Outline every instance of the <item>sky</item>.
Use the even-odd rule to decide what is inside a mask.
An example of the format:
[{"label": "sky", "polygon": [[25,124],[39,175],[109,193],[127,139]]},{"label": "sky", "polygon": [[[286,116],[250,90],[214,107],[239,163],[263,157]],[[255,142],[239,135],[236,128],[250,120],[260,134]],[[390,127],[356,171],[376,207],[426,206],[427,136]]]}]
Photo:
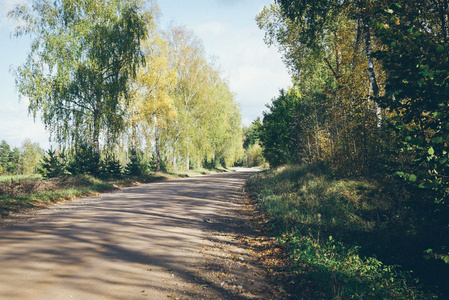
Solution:
[{"label": "sky", "polygon": [[[215,60],[222,71],[222,76],[228,80],[231,91],[235,94],[235,101],[239,104],[242,117],[243,124],[248,125],[258,117],[262,117],[262,113],[273,98],[279,94],[279,90],[288,88],[291,84],[290,77],[280,55],[275,47],[269,47],[263,42],[264,33],[256,24],[255,17],[264,7],[271,4],[273,0],[157,0],[162,15],[159,21],[160,28],[164,30],[172,24],[176,26],[181,25],[194,32],[203,42],[207,57]],[[30,49],[30,37],[14,38],[11,33],[14,27],[12,21],[7,18],[7,12],[23,0],[0,0],[0,141],[5,140],[13,147],[20,147],[26,138],[41,145],[45,149],[50,148],[49,136],[38,116],[35,120],[28,113],[28,104],[25,98],[21,100],[15,86],[15,80],[11,70],[23,64]]]}]

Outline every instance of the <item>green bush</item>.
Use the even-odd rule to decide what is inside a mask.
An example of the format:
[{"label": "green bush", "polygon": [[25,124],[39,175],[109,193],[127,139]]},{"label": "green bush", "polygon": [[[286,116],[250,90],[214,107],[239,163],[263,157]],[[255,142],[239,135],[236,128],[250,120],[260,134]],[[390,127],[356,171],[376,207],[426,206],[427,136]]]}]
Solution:
[{"label": "green bush", "polygon": [[122,167],[120,162],[114,153],[106,153],[105,157],[101,160],[100,164],[100,168],[99,172],[101,177],[105,178],[109,178],[111,177],[116,178],[120,178],[122,175]]},{"label": "green bush", "polygon": [[84,174],[99,175],[100,171],[100,158],[98,154],[96,154],[92,146],[86,144],[82,144],[76,149],[70,160],[68,164],[67,170],[73,175],[80,175]]},{"label": "green bush", "polygon": [[147,168],[145,164],[142,160],[140,155],[135,151],[131,151],[131,156],[130,160],[126,165],[124,171],[125,174],[132,176],[140,176],[144,174]]},{"label": "green bush", "polygon": [[38,167],[38,173],[42,175],[45,178],[52,178],[60,176],[66,174],[66,157],[64,152],[56,153],[56,150],[49,149],[46,156],[43,157],[39,166]]}]

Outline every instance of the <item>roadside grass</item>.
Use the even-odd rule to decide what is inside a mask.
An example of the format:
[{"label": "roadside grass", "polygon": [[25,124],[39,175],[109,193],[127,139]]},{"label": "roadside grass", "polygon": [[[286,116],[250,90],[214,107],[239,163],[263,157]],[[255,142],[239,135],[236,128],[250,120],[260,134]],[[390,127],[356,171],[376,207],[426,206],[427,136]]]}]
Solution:
[{"label": "roadside grass", "polygon": [[[381,190],[386,187],[374,181],[342,179],[337,181],[330,175],[331,171],[322,165],[289,166],[254,174],[247,183],[246,187],[253,200],[259,205],[266,214],[273,232],[284,246],[290,258],[289,275],[289,292],[296,299],[434,299],[438,297],[420,287],[414,273],[405,267],[396,265],[412,258],[408,256],[403,260],[395,259],[408,251],[396,252],[404,244],[395,245],[395,238],[409,236],[411,241],[417,237],[416,223],[410,222],[413,218],[406,194],[399,189],[393,192]],[[422,249],[417,249],[418,253],[423,256]]]},{"label": "roadside grass", "polygon": [[0,218],[8,215],[12,213],[22,212],[31,209],[44,208],[51,204],[65,201],[80,197],[84,197],[113,190],[119,188],[137,185],[144,183],[188,177],[198,175],[230,171],[226,169],[220,168],[211,170],[205,169],[172,172],[168,173],[164,172],[154,172],[140,176],[124,176],[120,178],[100,179],[89,175],[75,176],[65,176],[57,178],[47,179],[43,179],[40,175],[22,176],[0,176]]},{"label": "roadside grass", "polygon": [[31,209],[44,208],[51,204],[66,201],[71,199],[93,195],[113,190],[118,188],[152,182],[176,178],[180,176],[173,174],[155,173],[136,177],[126,177],[115,179],[99,179],[89,175],[77,176],[66,176],[58,178],[47,179],[43,179],[39,177],[26,177],[21,179],[13,178],[0,182],[0,217],[9,215],[11,213],[22,212]]},{"label": "roadside grass", "polygon": [[38,174],[33,174],[31,175],[1,175],[0,178],[0,182],[7,181],[16,180],[20,180],[26,178],[42,178],[42,176]]}]

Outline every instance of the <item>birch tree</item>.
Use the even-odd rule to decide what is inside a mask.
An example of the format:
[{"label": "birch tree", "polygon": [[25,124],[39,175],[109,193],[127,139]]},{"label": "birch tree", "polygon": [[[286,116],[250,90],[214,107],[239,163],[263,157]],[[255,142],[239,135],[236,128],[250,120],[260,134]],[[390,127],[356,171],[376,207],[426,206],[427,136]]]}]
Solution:
[{"label": "birch tree", "polygon": [[206,109],[202,103],[202,96],[207,88],[207,61],[204,56],[204,47],[201,41],[190,31],[183,27],[172,27],[165,35],[169,45],[170,62],[177,75],[177,81],[172,93],[178,113],[177,118],[172,120],[170,124],[171,128],[174,147],[174,156],[183,155],[186,162],[186,169],[190,169],[190,163],[191,157],[199,157],[199,148],[195,146],[195,142],[200,136],[200,131],[196,130]]},{"label": "birch tree", "polygon": [[25,63],[15,70],[16,82],[19,93],[30,100],[29,110],[35,117],[39,115],[53,139],[61,144],[78,145],[86,142],[92,145],[96,153],[100,153],[100,139],[114,140],[123,129],[123,107],[120,102],[120,98],[127,97],[127,81],[136,74],[137,67],[145,60],[139,45],[147,34],[146,25],[151,19],[141,0],[107,0],[103,1],[89,0],[33,0],[28,4],[19,5],[8,14],[20,23],[15,32],[16,36],[29,35],[32,39],[31,48]]},{"label": "birch tree", "polygon": [[177,117],[177,112],[172,99],[169,93],[175,87],[176,74],[169,64],[168,47],[167,42],[154,26],[149,29],[149,38],[143,42],[142,48],[147,63],[138,70],[136,79],[132,82],[133,90],[133,94],[128,108],[131,113],[129,122],[131,126],[133,150],[135,152],[136,127],[140,125],[142,132],[147,144],[154,144],[156,160],[156,170],[160,172],[161,166],[161,148],[163,131],[167,129],[171,120]]}]

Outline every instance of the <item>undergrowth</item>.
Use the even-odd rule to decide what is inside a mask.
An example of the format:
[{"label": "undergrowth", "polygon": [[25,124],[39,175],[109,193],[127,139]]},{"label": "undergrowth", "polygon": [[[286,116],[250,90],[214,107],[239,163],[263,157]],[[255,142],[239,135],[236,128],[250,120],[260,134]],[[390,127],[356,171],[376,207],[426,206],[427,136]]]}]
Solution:
[{"label": "undergrowth", "polygon": [[[251,177],[247,184],[247,190],[266,213],[277,237],[286,247],[291,259],[290,273],[294,278],[290,293],[294,299],[436,299],[436,295],[420,287],[420,282],[409,266],[404,267],[404,262],[411,260],[411,256],[400,259],[401,255],[408,255],[407,250],[399,252],[394,240],[395,236],[406,236],[420,246],[417,241],[420,230],[414,217],[409,195],[396,186],[394,192],[375,181],[342,179],[338,180],[334,179],[329,169],[322,165],[284,167],[259,173]],[[415,249],[423,259],[423,249]]]}]

